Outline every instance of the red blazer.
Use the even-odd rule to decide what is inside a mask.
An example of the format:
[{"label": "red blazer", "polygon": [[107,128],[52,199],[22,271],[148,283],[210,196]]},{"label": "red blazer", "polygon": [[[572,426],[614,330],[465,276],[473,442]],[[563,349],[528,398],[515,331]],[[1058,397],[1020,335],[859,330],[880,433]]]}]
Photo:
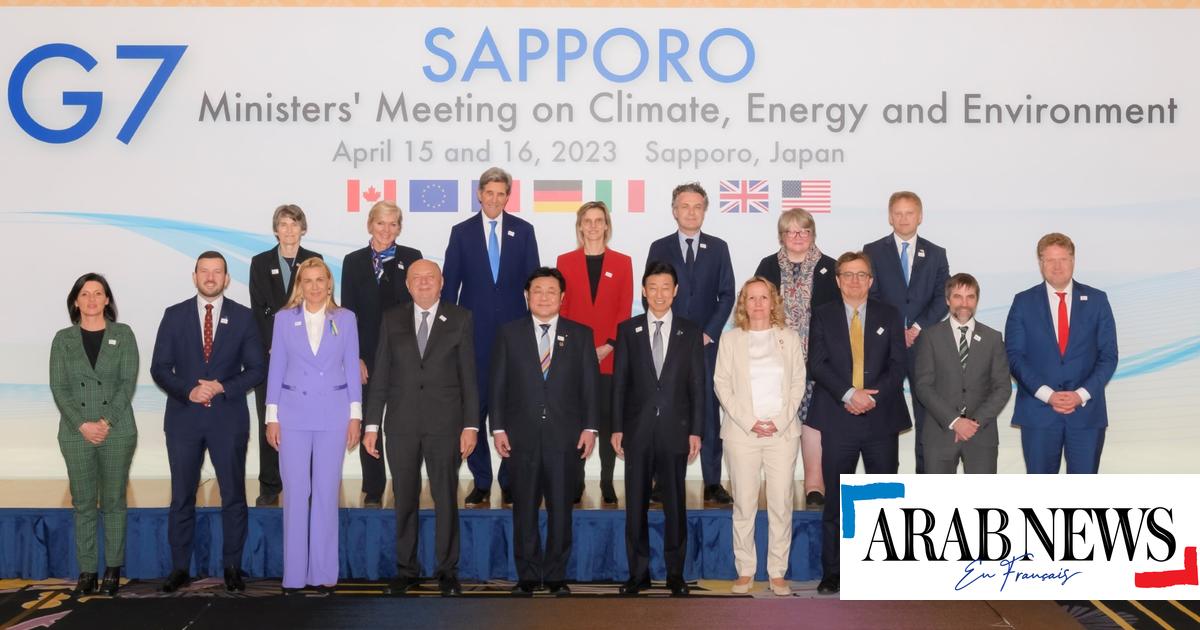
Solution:
[{"label": "red blazer", "polygon": [[[633,293],[632,261],[630,257],[610,249],[605,252],[595,303],[592,299],[584,250],[580,248],[558,256],[557,267],[566,279],[567,291],[561,310],[562,316],[590,327],[593,331],[596,348],[616,338],[617,325],[631,316]],[[611,352],[600,364],[601,374],[611,375],[613,371],[613,356]]]}]

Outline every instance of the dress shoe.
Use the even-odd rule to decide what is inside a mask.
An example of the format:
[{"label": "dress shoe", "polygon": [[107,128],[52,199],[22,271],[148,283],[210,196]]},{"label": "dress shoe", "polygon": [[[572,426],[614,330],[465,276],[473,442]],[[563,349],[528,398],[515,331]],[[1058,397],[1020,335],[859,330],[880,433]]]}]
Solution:
[{"label": "dress shoe", "polygon": [[386,594],[394,596],[402,596],[407,594],[410,589],[421,584],[420,578],[416,577],[396,577],[390,581],[385,590]]},{"label": "dress shoe", "polygon": [[282,595],[286,597],[301,597],[305,596],[305,589],[301,588],[297,588],[281,587]]},{"label": "dress shoe", "polygon": [[121,566],[115,567],[107,567],[105,572],[99,589],[102,594],[109,596],[115,596],[120,586],[120,582]]},{"label": "dress shoe", "polygon": [[637,595],[643,591],[651,588],[651,582],[648,577],[642,580],[629,579],[619,586],[619,593],[622,595]]},{"label": "dress shoe", "polygon": [[442,576],[438,581],[440,594],[444,597],[454,597],[461,596],[463,592],[461,585],[457,578],[453,576]]},{"label": "dress shoe", "polygon": [[363,502],[363,507],[377,509],[382,507],[382,497],[378,495],[366,495]]},{"label": "dress shoe", "polygon": [[538,585],[536,582],[528,581],[520,581],[511,589],[511,594],[518,596],[532,596]]},{"label": "dress shoe", "polygon": [[714,484],[705,487],[704,494],[704,499],[705,507],[728,507],[732,505],[732,498],[726,490],[720,484]]},{"label": "dress shoe", "polygon": [[257,497],[255,503],[255,507],[278,507],[280,496],[278,492],[264,492]]},{"label": "dress shoe", "polygon": [[84,572],[79,575],[74,592],[77,595],[86,595],[94,593],[97,589],[97,573],[93,572]]},{"label": "dress shoe", "polygon": [[568,585],[564,582],[546,582],[545,585],[547,588],[550,595],[558,597],[563,597],[571,595],[571,591]]},{"label": "dress shoe", "polygon": [[748,594],[753,584],[753,577],[741,576],[731,585],[731,592],[734,594]]},{"label": "dress shoe", "polygon": [[490,506],[490,490],[482,490],[476,486],[467,496],[464,501],[465,508],[481,508]]},{"label": "dress shoe", "polygon": [[770,589],[774,595],[784,597],[792,595],[792,591],[787,581],[782,578],[774,578],[770,580]]},{"label": "dress shoe", "polygon": [[690,589],[686,581],[684,581],[682,577],[669,577],[667,580],[667,587],[670,591],[672,597],[681,597],[689,595]]},{"label": "dress shoe", "polygon": [[815,491],[809,491],[806,496],[806,508],[810,510],[816,510],[823,509],[825,502],[824,496],[821,492]]},{"label": "dress shoe", "polygon": [[611,483],[607,484],[601,483],[602,501],[602,507],[607,508],[614,508],[618,507],[618,499],[614,488]]},{"label": "dress shoe", "polygon": [[245,590],[245,583],[242,577],[240,568],[235,567],[226,567],[224,571],[224,579],[225,587],[227,592],[241,592]]},{"label": "dress shoe", "polygon": [[502,488],[501,495],[502,493],[502,506],[506,508],[511,508],[513,504],[513,496],[511,490]]},{"label": "dress shoe", "polygon": [[824,595],[840,593],[840,576],[835,574],[836,575],[825,576],[818,585],[817,592]]},{"label": "dress shoe", "polygon": [[191,582],[191,578],[187,572],[183,570],[173,570],[167,577],[161,587],[161,592],[166,593],[172,593],[185,586]]}]

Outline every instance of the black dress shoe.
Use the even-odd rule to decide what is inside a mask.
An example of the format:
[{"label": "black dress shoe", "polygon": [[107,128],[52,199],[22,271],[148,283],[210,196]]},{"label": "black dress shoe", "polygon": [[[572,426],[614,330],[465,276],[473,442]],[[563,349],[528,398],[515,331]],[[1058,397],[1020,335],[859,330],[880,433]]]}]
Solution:
[{"label": "black dress shoe", "polygon": [[511,594],[518,596],[532,596],[538,585],[536,582],[528,581],[519,581],[511,590]]},{"label": "black dress shoe", "polygon": [[464,501],[465,508],[475,508],[488,507],[490,504],[490,490],[482,490],[476,486],[467,496]]},{"label": "black dress shoe", "polygon": [[257,497],[255,503],[255,507],[279,507],[279,500],[280,496],[278,492],[264,492]]},{"label": "black dress shoe", "polygon": [[602,501],[602,507],[611,508],[618,507],[618,499],[612,484],[605,484],[601,483]]},{"label": "black dress shoe", "polygon": [[571,591],[568,585],[564,582],[546,582],[546,586],[550,595],[559,597],[563,597],[571,595]]},{"label": "black dress shoe", "polygon": [[513,496],[511,490],[507,489],[502,489],[502,506],[506,508],[512,507],[513,503]]},{"label": "black dress shoe", "polygon": [[172,593],[176,591],[180,588],[189,584],[191,579],[187,572],[183,570],[173,570],[167,577],[161,587],[161,592],[166,593]]},{"label": "black dress shoe", "polygon": [[817,592],[824,595],[831,594],[837,594],[840,590],[840,576],[836,574],[824,577],[818,585]]},{"label": "black dress shoe", "polygon": [[77,595],[86,595],[94,593],[97,589],[97,573],[93,572],[84,572],[79,575],[74,592]]},{"label": "black dress shoe", "polygon": [[649,578],[645,578],[644,580],[636,580],[631,578],[622,584],[619,588],[619,593],[622,595],[636,595],[645,590],[651,588],[651,582]]},{"label": "black dress shoe", "polygon": [[444,597],[457,597],[463,594],[461,585],[457,578],[453,576],[442,576],[438,581],[440,594]]},{"label": "black dress shoe", "polygon": [[105,572],[99,589],[101,593],[110,596],[115,596],[120,586],[120,581],[121,567],[107,567]]},{"label": "black dress shoe", "polygon": [[235,567],[226,567],[224,571],[224,579],[225,587],[227,592],[241,592],[245,590],[245,584],[240,569]]},{"label": "black dress shoe", "polygon": [[410,589],[420,585],[421,581],[419,577],[396,577],[391,580],[385,589],[386,594],[394,596],[402,596],[407,594]]},{"label": "black dress shoe", "polygon": [[809,491],[806,496],[806,507],[810,510],[814,510],[823,509],[825,503],[825,499],[823,494],[817,491]]},{"label": "black dress shoe", "polygon": [[382,500],[381,496],[377,495],[366,495],[364,499],[363,506],[365,508],[370,508],[377,509],[382,507]]},{"label": "black dress shoe", "polygon": [[705,487],[704,494],[704,499],[705,507],[728,507],[732,505],[733,499],[726,490],[720,484],[714,484]]},{"label": "black dress shoe", "polygon": [[672,597],[680,597],[689,595],[690,589],[686,581],[685,581],[680,577],[669,577],[667,581],[667,587],[670,591]]}]

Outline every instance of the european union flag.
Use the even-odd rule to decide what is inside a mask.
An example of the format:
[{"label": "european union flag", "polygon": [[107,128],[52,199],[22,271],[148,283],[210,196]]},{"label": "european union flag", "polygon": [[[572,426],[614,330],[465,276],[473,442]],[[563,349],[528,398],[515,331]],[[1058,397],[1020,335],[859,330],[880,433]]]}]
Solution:
[{"label": "european union flag", "polygon": [[414,212],[458,212],[458,180],[411,180],[409,187],[409,211]]}]

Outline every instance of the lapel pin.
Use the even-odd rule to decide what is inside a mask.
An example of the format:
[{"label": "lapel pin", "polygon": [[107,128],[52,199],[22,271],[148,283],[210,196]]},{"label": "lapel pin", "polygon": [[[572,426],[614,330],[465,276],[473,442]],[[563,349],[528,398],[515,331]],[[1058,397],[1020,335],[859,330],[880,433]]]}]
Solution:
[{"label": "lapel pin", "polygon": [[438,317],[439,321],[446,322],[447,320],[447,318],[443,315],[439,315]]},{"label": "lapel pin", "polygon": [[885,331],[886,330],[882,327],[881,327],[877,329],[876,334],[878,335],[882,335]]},{"label": "lapel pin", "polygon": [[827,272],[827,268],[823,267],[819,269],[819,273],[824,274],[828,273]]},{"label": "lapel pin", "polygon": [[220,324],[226,325],[230,322],[228,322],[228,318],[224,317],[221,317],[219,321]]},{"label": "lapel pin", "polygon": [[699,248],[704,249],[706,249],[707,248],[707,244],[703,242],[702,242],[699,244]]},{"label": "lapel pin", "polygon": [[916,255],[919,257],[923,258],[925,257],[925,253],[923,249],[918,249]]},{"label": "lapel pin", "polygon": [[303,322],[301,321],[296,321],[293,323],[294,327],[299,327],[303,325]]},{"label": "lapel pin", "polygon": [[397,267],[402,270],[405,269],[403,262],[399,261],[397,263]]},{"label": "lapel pin", "polygon": [[605,272],[604,273],[605,277],[612,278],[613,276],[612,272],[608,271],[607,271]]},{"label": "lapel pin", "polygon": [[109,345],[113,345],[114,347],[118,343],[116,339],[109,339],[108,342]]},{"label": "lapel pin", "polygon": [[557,340],[560,342],[564,342],[565,340],[565,336],[561,335],[557,335]]},{"label": "lapel pin", "polygon": [[643,327],[639,326],[638,326],[636,327],[635,328],[635,333],[639,333],[643,331]]},{"label": "lapel pin", "polygon": [[978,334],[974,334],[976,335],[973,335],[973,340],[977,342],[981,341],[982,340],[980,336]]},{"label": "lapel pin", "polygon": [[1086,295],[1080,295],[1079,298],[1080,301],[1086,301],[1088,300],[1088,296]]},{"label": "lapel pin", "polygon": [[515,237],[515,232],[511,230],[509,230],[506,232],[508,237]]},{"label": "lapel pin", "polygon": [[681,336],[683,335],[683,331],[681,330],[677,330],[676,334],[677,336]]},{"label": "lapel pin", "polygon": [[277,268],[272,268],[271,271],[271,275],[278,275],[280,274],[280,270]]}]

